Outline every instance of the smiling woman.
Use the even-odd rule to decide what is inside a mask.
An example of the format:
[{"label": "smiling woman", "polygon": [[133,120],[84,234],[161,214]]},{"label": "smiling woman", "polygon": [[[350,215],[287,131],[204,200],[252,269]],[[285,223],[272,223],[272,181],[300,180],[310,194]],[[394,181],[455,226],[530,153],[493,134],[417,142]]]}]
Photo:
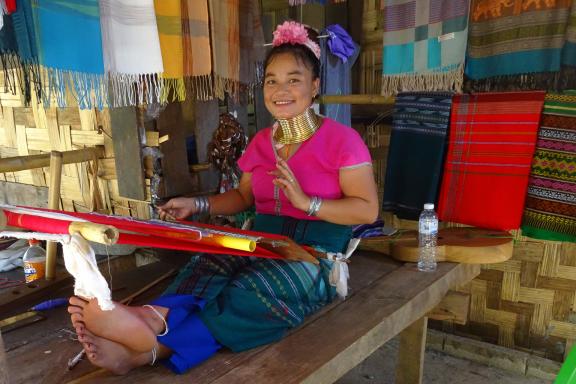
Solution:
[{"label": "smiling woman", "polygon": [[[326,252],[344,253],[351,237],[350,225],[374,222],[378,212],[377,194],[368,150],[356,130],[314,113],[311,104],[319,89],[320,48],[312,37],[314,33],[298,23],[286,22],[275,30],[272,49],[265,60],[265,105],[277,120],[274,125],[257,133],[238,162],[243,173],[238,188],[210,197],[172,199],[160,208],[161,216],[167,214],[183,219],[200,210],[218,215],[236,214],[255,204],[257,212],[253,230],[290,236],[298,243]],[[74,326],[91,362],[117,373],[124,373],[135,367],[161,359],[176,372],[180,373],[205,360],[223,346],[237,352],[277,341],[334,298],[338,290],[327,280],[335,262],[320,258],[318,266],[312,263],[203,254],[194,256],[165,294],[147,306],[133,307],[117,304],[112,311],[102,312],[95,302],[73,297],[69,308]]]}]

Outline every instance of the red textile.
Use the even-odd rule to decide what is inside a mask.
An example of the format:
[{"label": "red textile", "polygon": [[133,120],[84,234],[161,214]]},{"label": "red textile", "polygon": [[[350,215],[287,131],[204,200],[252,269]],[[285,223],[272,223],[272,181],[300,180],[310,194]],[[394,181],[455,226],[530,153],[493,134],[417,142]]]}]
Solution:
[{"label": "red textile", "polygon": [[507,230],[519,228],[521,221],[532,158],[534,153],[538,127],[545,94],[544,92],[513,92],[509,93],[490,93],[454,96],[451,112],[448,153],[446,159],[439,201],[438,213],[441,220],[454,222],[492,229]]},{"label": "red textile", "polygon": [[[254,252],[242,251],[203,243],[201,237],[201,230],[217,230],[253,236],[259,236],[275,240],[285,240],[284,236],[247,231],[229,228],[223,228],[196,223],[189,223],[195,227],[186,228],[180,224],[181,228],[175,228],[172,223],[164,222],[155,222],[140,220],[128,217],[111,216],[95,213],[85,213],[67,212],[38,208],[24,208],[33,210],[62,213],[67,215],[84,219],[94,223],[115,226],[119,231],[118,244],[126,244],[149,247],[219,254],[227,254],[239,256],[253,256],[267,258],[283,259],[283,256],[257,245]],[[68,228],[72,221],[62,220],[27,214],[15,213],[4,209],[8,225],[46,233],[65,234],[69,233]]]},{"label": "red textile", "polygon": [[16,11],[16,0],[5,0],[6,8],[7,13],[10,14]]}]

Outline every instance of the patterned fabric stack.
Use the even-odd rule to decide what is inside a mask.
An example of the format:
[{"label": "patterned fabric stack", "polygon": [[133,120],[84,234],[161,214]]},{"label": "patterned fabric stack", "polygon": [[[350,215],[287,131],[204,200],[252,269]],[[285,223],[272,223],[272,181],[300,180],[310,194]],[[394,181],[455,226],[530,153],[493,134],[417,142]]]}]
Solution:
[{"label": "patterned fabric stack", "polygon": [[465,87],[475,91],[498,91],[527,89],[566,89],[576,86],[576,3],[571,0],[472,0],[470,15],[470,28],[465,73],[471,80]]},{"label": "patterned fabric stack", "polygon": [[383,210],[394,212],[399,218],[417,220],[424,203],[436,203],[441,177],[452,98],[452,94],[447,92],[420,92],[418,93],[402,93],[397,96],[393,118],[393,125],[390,142],[384,188]]},{"label": "patterned fabric stack", "polygon": [[531,163],[535,148],[538,126],[545,94],[544,92],[517,92],[507,93],[460,95],[454,97],[451,114],[448,152],[444,169],[438,212],[441,220],[477,226],[492,229],[507,230],[519,228],[522,216]]},{"label": "patterned fabric stack", "polygon": [[468,31],[468,18],[469,0],[382,0],[381,5],[384,15],[384,24],[382,68],[382,94],[389,95],[401,91],[417,91],[452,90],[460,92],[463,84],[464,62]]},{"label": "patterned fabric stack", "polygon": [[548,94],[545,99],[544,112],[539,133],[536,152],[533,160],[522,230],[523,235],[545,240],[576,241],[576,93],[572,94]]}]

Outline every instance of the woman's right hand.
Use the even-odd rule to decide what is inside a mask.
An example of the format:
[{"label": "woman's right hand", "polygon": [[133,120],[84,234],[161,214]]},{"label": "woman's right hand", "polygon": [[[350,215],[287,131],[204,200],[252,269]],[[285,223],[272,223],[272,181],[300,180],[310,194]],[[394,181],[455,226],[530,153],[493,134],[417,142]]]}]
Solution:
[{"label": "woman's right hand", "polygon": [[192,196],[191,198],[184,197],[171,198],[166,204],[158,207],[158,213],[161,220],[165,219],[169,216],[173,217],[179,220],[182,220],[197,212],[195,200]]}]

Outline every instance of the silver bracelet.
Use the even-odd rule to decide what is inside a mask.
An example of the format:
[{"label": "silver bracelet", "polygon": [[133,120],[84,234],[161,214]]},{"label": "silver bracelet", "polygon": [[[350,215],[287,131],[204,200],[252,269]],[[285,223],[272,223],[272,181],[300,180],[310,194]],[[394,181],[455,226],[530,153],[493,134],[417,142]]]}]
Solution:
[{"label": "silver bracelet", "polygon": [[313,196],[310,201],[310,204],[307,213],[308,216],[315,216],[318,214],[318,210],[319,211],[323,201],[322,198],[321,198],[317,196]]},{"label": "silver bracelet", "polygon": [[194,200],[197,214],[209,214],[210,212],[210,204],[209,200],[207,196],[201,196],[199,197],[195,197]]}]

